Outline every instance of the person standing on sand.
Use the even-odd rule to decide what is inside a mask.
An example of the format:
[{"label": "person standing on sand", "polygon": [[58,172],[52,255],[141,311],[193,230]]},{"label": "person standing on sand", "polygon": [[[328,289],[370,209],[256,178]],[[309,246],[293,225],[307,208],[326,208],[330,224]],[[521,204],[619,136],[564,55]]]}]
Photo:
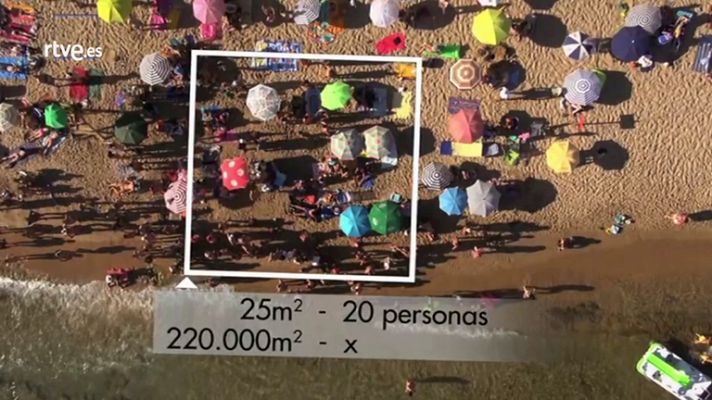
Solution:
[{"label": "person standing on sand", "polygon": [[416,384],[414,379],[410,378],[406,380],[405,387],[405,393],[410,397],[412,397],[415,393],[415,388]]}]

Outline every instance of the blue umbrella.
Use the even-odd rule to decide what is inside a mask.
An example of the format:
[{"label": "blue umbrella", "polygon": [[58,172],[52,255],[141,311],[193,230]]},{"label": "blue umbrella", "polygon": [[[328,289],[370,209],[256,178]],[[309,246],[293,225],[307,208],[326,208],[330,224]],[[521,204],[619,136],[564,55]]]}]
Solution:
[{"label": "blue umbrella", "polygon": [[651,37],[646,30],[639,26],[632,27],[624,27],[612,38],[611,45],[611,52],[614,57],[624,62],[631,62],[636,61],[641,57],[650,53]]},{"label": "blue umbrella", "polygon": [[348,237],[362,237],[369,233],[371,230],[369,219],[369,210],[365,207],[361,205],[352,205],[340,214],[340,228]]},{"label": "blue umbrella", "polygon": [[439,198],[439,203],[440,209],[450,216],[457,215],[457,216],[462,215],[467,207],[467,193],[461,188],[457,187],[455,188],[449,188],[442,192]]}]

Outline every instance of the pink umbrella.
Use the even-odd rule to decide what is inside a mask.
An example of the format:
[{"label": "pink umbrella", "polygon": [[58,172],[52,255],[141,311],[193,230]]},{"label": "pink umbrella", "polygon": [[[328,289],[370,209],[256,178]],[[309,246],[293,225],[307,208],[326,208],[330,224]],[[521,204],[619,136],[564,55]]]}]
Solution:
[{"label": "pink umbrella", "polygon": [[226,12],[226,6],[224,0],[194,0],[193,5],[193,9],[195,18],[204,24],[209,24],[220,23]]},{"label": "pink umbrella", "polygon": [[472,143],[481,137],[482,137],[484,129],[484,122],[479,111],[474,109],[463,109],[454,114],[450,115],[449,122],[449,131],[455,142],[464,143]]}]

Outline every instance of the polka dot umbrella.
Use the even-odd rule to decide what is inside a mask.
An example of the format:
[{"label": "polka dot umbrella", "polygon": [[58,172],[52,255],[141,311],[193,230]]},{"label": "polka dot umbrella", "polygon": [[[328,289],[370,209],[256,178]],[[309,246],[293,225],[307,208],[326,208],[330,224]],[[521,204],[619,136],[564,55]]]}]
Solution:
[{"label": "polka dot umbrella", "polygon": [[245,159],[240,157],[226,160],[221,164],[221,169],[223,185],[229,190],[241,189],[247,187],[250,181],[248,165]]},{"label": "polka dot umbrella", "polygon": [[480,69],[472,59],[460,59],[450,68],[449,78],[450,82],[457,88],[461,90],[465,90],[472,89],[479,83],[481,78]]},{"label": "polka dot umbrella", "polygon": [[348,129],[340,131],[331,137],[330,142],[330,149],[333,155],[342,160],[353,160],[363,152],[364,148],[364,138],[362,134],[354,129]]}]

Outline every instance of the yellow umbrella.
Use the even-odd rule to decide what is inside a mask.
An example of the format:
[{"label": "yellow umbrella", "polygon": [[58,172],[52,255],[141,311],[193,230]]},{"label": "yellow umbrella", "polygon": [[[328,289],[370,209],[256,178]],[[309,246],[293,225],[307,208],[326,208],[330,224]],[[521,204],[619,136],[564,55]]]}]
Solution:
[{"label": "yellow umbrella", "polygon": [[566,140],[561,140],[553,142],[546,152],[546,161],[548,166],[556,173],[571,173],[574,167],[580,164],[580,154],[578,149]]},{"label": "yellow umbrella", "polygon": [[98,16],[106,22],[111,23],[117,22],[122,23],[127,21],[132,9],[132,0],[98,0],[97,7]]},{"label": "yellow umbrella", "polygon": [[476,15],[473,21],[472,32],[475,38],[484,45],[497,45],[509,36],[511,27],[511,22],[501,9],[487,9]]}]

